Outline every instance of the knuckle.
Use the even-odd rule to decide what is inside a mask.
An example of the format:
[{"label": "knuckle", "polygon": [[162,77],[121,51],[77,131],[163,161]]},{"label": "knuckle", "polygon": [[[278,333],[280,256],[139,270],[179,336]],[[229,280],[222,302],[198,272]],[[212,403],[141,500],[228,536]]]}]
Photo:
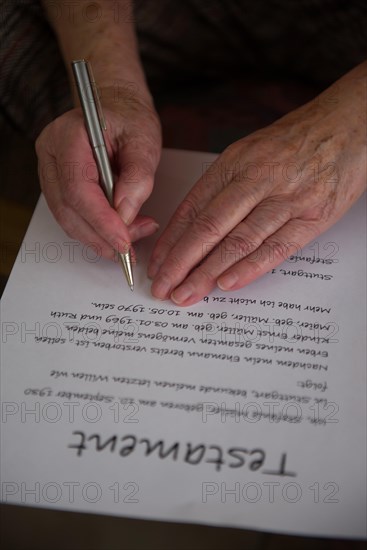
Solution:
[{"label": "knuckle", "polygon": [[294,195],[291,193],[284,193],[279,195],[274,195],[263,199],[256,211],[257,216],[252,216],[251,221],[251,225],[255,231],[259,231],[270,219],[279,224],[285,222],[291,217],[294,200]]},{"label": "knuckle", "polygon": [[234,231],[229,234],[225,242],[226,245],[229,249],[237,251],[241,255],[245,256],[257,249],[260,244],[260,240],[253,235],[252,236],[243,234],[238,231]]},{"label": "knuckle", "polygon": [[195,201],[193,198],[186,197],[179,206],[176,211],[175,220],[177,222],[186,224],[191,223],[197,218],[199,214],[199,210]]},{"label": "knuckle", "polygon": [[[162,236],[157,246],[157,251],[159,245],[159,255],[163,257],[164,253],[169,251],[173,248],[176,243],[171,237],[167,236]],[[156,259],[158,262],[158,257]]]},{"label": "knuckle", "polygon": [[252,219],[247,219],[241,224],[243,228],[243,237],[246,241],[248,243],[256,245],[256,247],[259,246],[266,236],[266,229],[268,225],[268,220],[266,217],[263,222]]},{"label": "knuckle", "polygon": [[276,240],[269,238],[264,241],[264,252],[266,247],[268,251],[267,258],[268,262],[272,263],[275,262],[279,262],[285,260],[288,255],[288,248],[287,243]]},{"label": "knuckle", "polygon": [[75,238],[76,232],[76,228],[74,223],[72,222],[71,217],[68,213],[66,208],[61,204],[53,208],[53,211],[55,218],[61,226],[67,235],[67,236],[71,238]]},{"label": "knuckle", "polygon": [[194,232],[198,235],[203,236],[203,235],[208,236],[217,240],[221,239],[221,234],[220,225],[217,219],[212,216],[212,215],[202,212],[197,218],[194,223],[192,228]]},{"label": "knuckle", "polygon": [[205,264],[200,264],[196,269],[196,276],[200,276],[198,277],[203,281],[206,286],[209,286],[215,284],[216,279],[213,274],[209,271]]},{"label": "knuckle", "polygon": [[109,214],[103,211],[96,214],[91,218],[91,225],[95,228],[98,233],[102,235],[106,238],[108,238],[108,242],[119,243],[121,240],[121,233],[117,224],[113,222]]},{"label": "knuckle", "polygon": [[285,223],[292,218],[294,210],[294,206],[292,202],[292,199],[284,198],[281,202],[273,207],[269,213],[269,217],[276,221],[278,225],[284,224]]},{"label": "knuckle", "polygon": [[172,273],[181,273],[186,270],[184,261],[176,254],[172,254],[172,253],[166,258],[165,263],[165,271],[167,272],[167,276],[170,277],[172,276]]},{"label": "knuckle", "polygon": [[68,180],[62,182],[62,187],[64,198],[68,203],[74,210],[79,211],[82,205],[86,203],[77,191],[75,187]]},{"label": "knuckle", "polygon": [[138,202],[140,203],[146,201],[149,197],[153,189],[154,181],[153,182],[153,177],[149,174],[147,174],[142,177],[140,181],[139,190],[139,195],[137,201]]},{"label": "knuckle", "polygon": [[254,186],[249,185],[249,182],[246,181],[242,175],[239,177],[235,177],[231,182],[231,190],[233,193],[233,199],[241,203],[247,201],[252,200],[255,192]]},{"label": "knuckle", "polygon": [[251,259],[250,268],[252,274],[256,276],[255,277],[259,276],[262,272],[263,271],[263,267],[262,262],[259,261],[255,259]]}]

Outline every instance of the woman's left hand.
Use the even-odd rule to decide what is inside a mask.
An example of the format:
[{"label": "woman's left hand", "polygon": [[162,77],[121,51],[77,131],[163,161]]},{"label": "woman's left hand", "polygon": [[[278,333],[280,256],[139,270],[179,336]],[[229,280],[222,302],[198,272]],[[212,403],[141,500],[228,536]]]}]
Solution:
[{"label": "woman's left hand", "polygon": [[314,100],[280,119],[271,125],[244,138],[229,146],[198,181],[179,206],[154,248],[148,270],[148,276],[153,277],[152,294],[159,299],[172,299],[177,305],[188,306],[199,301],[216,286],[223,290],[238,290],[278,265],[336,222],[361,195],[366,185],[366,87],[367,61],[347,74]]}]

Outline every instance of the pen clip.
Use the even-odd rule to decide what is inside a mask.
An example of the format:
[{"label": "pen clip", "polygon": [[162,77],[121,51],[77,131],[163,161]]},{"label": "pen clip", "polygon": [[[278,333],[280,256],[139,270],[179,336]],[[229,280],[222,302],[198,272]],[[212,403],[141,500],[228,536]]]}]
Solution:
[{"label": "pen clip", "polygon": [[99,97],[96,83],[94,77],[91,65],[89,61],[87,61],[86,64],[91,84],[93,96],[96,106],[100,124],[103,130],[106,131],[107,129],[106,123],[103,112]]}]

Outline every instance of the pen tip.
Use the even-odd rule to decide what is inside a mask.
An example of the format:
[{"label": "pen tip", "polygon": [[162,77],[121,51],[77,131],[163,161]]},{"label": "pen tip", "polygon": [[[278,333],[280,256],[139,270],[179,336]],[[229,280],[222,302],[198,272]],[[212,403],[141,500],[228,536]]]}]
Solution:
[{"label": "pen tip", "polygon": [[130,286],[131,291],[135,290],[134,289],[134,285],[132,283]]}]

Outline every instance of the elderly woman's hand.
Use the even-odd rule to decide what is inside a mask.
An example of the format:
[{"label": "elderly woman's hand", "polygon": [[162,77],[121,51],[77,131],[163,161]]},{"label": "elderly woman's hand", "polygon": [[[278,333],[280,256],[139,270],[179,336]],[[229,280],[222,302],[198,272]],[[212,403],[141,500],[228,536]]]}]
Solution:
[{"label": "elderly woman's hand", "polygon": [[120,97],[118,102],[114,101],[115,90],[111,89],[100,89],[102,105],[107,125],[106,139],[112,168],[115,174],[114,209],[110,206],[100,186],[97,169],[85,126],[81,109],[73,109],[55,120],[46,127],[40,135],[36,143],[36,150],[38,155],[40,183],[48,204],[56,219],[70,237],[95,246],[103,257],[114,259],[114,249],[122,252],[126,251],[131,242],[154,233],[158,226],[154,219],[146,216],[138,216],[139,209],[152,191],[155,171],[159,161],[161,150],[161,135],[160,122],[152,104],[127,89],[126,97]]},{"label": "elderly woman's hand", "polygon": [[246,285],[279,264],[286,258],[335,223],[362,193],[366,184],[366,62],[346,75],[313,101],[292,112],[268,127],[238,141],[227,148],[195,185],[180,205],[155,246],[148,269],[148,275],[153,278],[152,294],[159,299],[171,298],[176,304],[187,306],[199,301],[216,286],[224,290],[236,290]]}]

